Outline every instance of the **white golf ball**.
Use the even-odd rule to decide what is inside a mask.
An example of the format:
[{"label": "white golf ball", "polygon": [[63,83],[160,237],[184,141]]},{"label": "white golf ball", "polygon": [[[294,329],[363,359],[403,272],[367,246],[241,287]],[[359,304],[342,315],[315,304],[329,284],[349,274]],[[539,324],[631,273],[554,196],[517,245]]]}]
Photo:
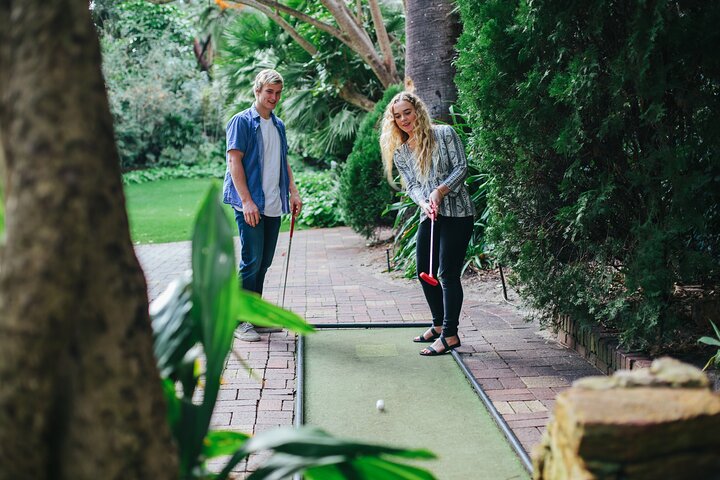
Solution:
[{"label": "white golf ball", "polygon": [[376,407],[378,411],[384,411],[385,407],[385,405],[384,400],[380,399],[376,401]]}]

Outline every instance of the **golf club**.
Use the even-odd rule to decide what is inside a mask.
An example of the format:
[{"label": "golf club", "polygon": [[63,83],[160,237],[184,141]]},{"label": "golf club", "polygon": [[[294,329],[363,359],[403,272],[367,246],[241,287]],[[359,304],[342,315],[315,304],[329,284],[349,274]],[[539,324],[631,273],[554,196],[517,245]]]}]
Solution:
[{"label": "golf club", "polygon": [[285,295],[286,291],[287,280],[289,265],[289,261],[295,222],[295,209],[294,207],[291,216],[291,225],[289,235],[289,242],[285,260],[285,266],[284,279],[282,293],[281,307],[284,308]]},{"label": "golf club", "polygon": [[429,273],[422,272],[419,276],[425,282],[432,286],[438,286],[438,281],[433,275],[433,255],[434,251],[433,246],[434,236],[434,232],[435,214],[430,216],[431,220],[431,229],[430,248],[430,252]]}]

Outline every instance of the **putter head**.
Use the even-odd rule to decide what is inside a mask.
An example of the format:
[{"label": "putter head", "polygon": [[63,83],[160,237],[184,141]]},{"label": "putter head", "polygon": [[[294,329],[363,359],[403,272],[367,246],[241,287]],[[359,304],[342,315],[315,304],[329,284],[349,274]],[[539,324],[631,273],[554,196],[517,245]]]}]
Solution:
[{"label": "putter head", "polygon": [[439,282],[436,278],[435,278],[430,274],[423,272],[418,276],[427,283],[432,286],[437,286]]}]

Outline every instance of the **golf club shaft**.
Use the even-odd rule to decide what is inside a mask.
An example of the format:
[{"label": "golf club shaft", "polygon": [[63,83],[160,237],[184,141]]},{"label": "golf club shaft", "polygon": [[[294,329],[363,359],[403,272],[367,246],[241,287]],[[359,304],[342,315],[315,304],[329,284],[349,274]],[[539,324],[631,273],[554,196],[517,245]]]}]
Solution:
[{"label": "golf club shaft", "polygon": [[434,239],[434,224],[435,222],[434,217],[430,217],[431,219],[431,227],[430,250],[430,255],[429,270],[428,275],[429,273],[430,277],[434,277],[433,270],[433,257],[434,251],[433,247]]},{"label": "golf club shaft", "polygon": [[283,287],[282,293],[281,308],[284,308],[285,295],[286,291],[287,280],[289,265],[290,254],[294,230],[295,220],[295,216],[294,211],[291,215],[291,224],[289,236],[289,241],[288,248],[285,261],[285,267]]}]

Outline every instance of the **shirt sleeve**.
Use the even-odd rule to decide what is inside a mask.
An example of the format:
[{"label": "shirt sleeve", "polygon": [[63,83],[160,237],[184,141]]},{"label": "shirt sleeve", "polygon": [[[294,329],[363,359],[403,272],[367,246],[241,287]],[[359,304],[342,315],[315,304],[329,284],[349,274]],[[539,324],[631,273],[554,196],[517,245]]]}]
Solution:
[{"label": "shirt sleeve", "polygon": [[420,184],[417,179],[415,169],[407,162],[407,157],[400,152],[399,148],[394,155],[394,162],[406,186],[406,191],[408,195],[415,203],[419,205],[425,201]]},{"label": "shirt sleeve", "polygon": [[245,153],[247,149],[249,129],[247,123],[240,115],[235,115],[228,123],[226,129],[226,133],[227,151],[234,150],[238,150]]},{"label": "shirt sleeve", "polygon": [[441,182],[446,185],[452,193],[458,193],[463,184],[466,177],[468,168],[466,156],[464,148],[460,139],[455,131],[452,127],[447,126],[442,136],[447,148],[451,170],[449,176]]}]

